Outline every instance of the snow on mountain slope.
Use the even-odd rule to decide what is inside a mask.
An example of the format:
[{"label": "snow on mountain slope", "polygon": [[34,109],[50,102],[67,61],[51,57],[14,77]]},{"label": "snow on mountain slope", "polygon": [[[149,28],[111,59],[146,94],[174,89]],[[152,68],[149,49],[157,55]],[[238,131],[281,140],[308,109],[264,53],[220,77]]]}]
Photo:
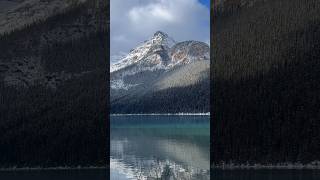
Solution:
[{"label": "snow on mountain slope", "polygon": [[163,67],[164,63],[166,57],[163,57],[162,51],[168,51],[175,43],[175,41],[166,34],[162,32],[159,31],[155,33],[153,37],[137,47],[137,48],[131,50],[129,54],[123,58],[117,63],[113,64],[110,69],[111,72],[113,72],[134,64],[137,63],[154,65],[158,65],[160,68]]}]

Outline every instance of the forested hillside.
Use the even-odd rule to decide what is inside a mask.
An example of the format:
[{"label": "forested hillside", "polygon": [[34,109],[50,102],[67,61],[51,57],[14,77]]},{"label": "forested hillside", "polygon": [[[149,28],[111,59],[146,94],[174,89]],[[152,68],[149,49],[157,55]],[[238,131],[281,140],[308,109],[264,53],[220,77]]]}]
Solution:
[{"label": "forested hillside", "polygon": [[143,94],[143,96],[139,95],[134,96],[130,98],[126,98],[114,101],[111,107],[111,113],[127,113],[131,114],[138,113],[144,114],[145,113],[198,113],[204,113],[209,112],[209,104],[210,99],[209,97],[210,93],[209,88],[210,79],[205,79],[200,82],[189,86],[183,87],[172,87],[168,88],[158,91],[153,91]]},{"label": "forested hillside", "polygon": [[15,167],[33,167],[92,166],[105,166],[107,161],[108,144],[107,133],[108,120],[107,107],[108,90],[107,83],[109,40],[108,18],[109,8],[106,1],[95,0],[75,5],[62,12],[47,19],[34,22],[22,28],[0,35],[0,42],[0,155],[0,168]]},{"label": "forested hillside", "polygon": [[267,0],[257,2],[248,6],[238,6],[230,11],[216,11],[213,20],[213,46],[214,60],[212,65],[213,97],[211,111],[213,115],[212,126],[212,163],[219,166],[223,163],[248,164],[262,163],[260,164],[293,163],[300,162],[306,164],[320,159],[320,136],[319,132],[320,124],[320,24],[320,3],[316,0]]}]

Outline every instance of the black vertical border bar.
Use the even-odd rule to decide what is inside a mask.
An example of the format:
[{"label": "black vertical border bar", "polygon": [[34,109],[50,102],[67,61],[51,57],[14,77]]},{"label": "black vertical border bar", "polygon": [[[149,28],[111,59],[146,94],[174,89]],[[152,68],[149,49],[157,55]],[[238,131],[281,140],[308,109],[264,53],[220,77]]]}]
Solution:
[{"label": "black vertical border bar", "polygon": [[105,54],[104,52],[105,57],[104,58],[106,62],[105,63],[105,72],[106,92],[106,100],[105,105],[106,111],[106,115],[105,119],[107,122],[105,123],[106,127],[106,135],[103,137],[106,137],[105,142],[106,140],[106,145],[105,149],[107,150],[104,157],[106,173],[106,179],[110,179],[110,158],[109,160],[110,152],[110,123],[109,112],[110,104],[109,106],[110,92],[110,84],[109,86],[110,78],[109,74],[110,70],[110,0],[99,0],[98,2],[98,6],[104,7],[105,5],[107,8],[107,14],[103,14],[99,15],[99,20],[98,18],[99,25],[98,25],[100,30],[104,30],[105,27],[107,33],[100,33],[100,37],[99,39],[103,42],[99,43],[107,47],[101,48],[106,50]]},{"label": "black vertical border bar", "polygon": [[109,47],[107,51],[108,55],[107,66],[107,80],[108,86],[107,91],[107,115],[108,113],[107,120],[107,134],[108,132],[107,139],[108,143],[106,144],[108,145],[107,150],[108,148],[107,157],[107,179],[110,179],[110,115],[110,94],[110,0],[107,0],[109,5],[108,18],[108,47]]},{"label": "black vertical border bar", "polygon": [[214,150],[213,145],[213,141],[214,139],[212,131],[213,131],[213,127],[214,115],[213,109],[214,110],[213,106],[214,102],[213,98],[214,84],[214,73],[213,69],[214,69],[213,65],[214,51],[215,46],[216,48],[215,39],[214,27],[215,25],[214,16],[216,5],[216,0],[210,0],[210,178],[211,176],[210,180],[213,176],[213,165],[214,167],[213,156]]},{"label": "black vertical border bar", "polygon": [[110,0],[105,0],[105,3],[107,3],[108,13],[106,16],[106,19],[103,20],[103,23],[107,23],[107,37],[103,38],[106,43],[107,47],[106,58],[106,70],[105,74],[106,74],[107,98],[106,107],[107,114],[106,121],[107,119],[106,128],[106,134],[107,132],[106,138],[107,136],[106,143],[107,148],[106,146],[107,151],[105,155],[106,155],[106,175],[107,179],[110,179]]}]

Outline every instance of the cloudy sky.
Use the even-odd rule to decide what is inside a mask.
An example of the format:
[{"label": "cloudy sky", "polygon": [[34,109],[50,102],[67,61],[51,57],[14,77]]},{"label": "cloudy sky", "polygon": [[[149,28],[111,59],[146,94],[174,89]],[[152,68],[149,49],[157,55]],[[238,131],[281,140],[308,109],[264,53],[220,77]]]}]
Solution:
[{"label": "cloudy sky", "polygon": [[210,12],[209,8],[210,4],[209,0],[111,0],[111,10],[110,14],[111,26],[111,63],[115,62],[118,55],[124,54],[151,37],[155,32],[159,30],[166,33],[177,41],[192,40],[197,40],[209,43],[210,35]]}]

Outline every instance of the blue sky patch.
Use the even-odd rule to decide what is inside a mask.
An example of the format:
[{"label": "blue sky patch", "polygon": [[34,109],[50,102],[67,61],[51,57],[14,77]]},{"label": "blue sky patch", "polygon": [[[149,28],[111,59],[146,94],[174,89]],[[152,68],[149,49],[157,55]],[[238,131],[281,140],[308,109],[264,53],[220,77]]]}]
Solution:
[{"label": "blue sky patch", "polygon": [[200,2],[201,3],[208,7],[209,9],[210,7],[210,0],[199,0]]}]

